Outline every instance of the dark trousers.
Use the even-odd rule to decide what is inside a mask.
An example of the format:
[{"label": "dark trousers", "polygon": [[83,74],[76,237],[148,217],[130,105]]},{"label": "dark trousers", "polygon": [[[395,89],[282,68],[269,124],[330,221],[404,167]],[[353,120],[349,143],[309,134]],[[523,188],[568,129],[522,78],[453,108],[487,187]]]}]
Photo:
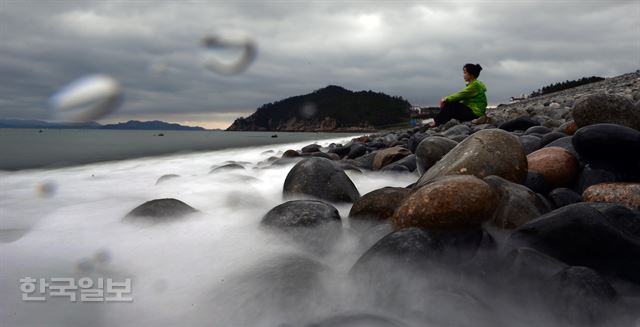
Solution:
[{"label": "dark trousers", "polygon": [[446,102],[444,106],[436,116],[434,119],[437,126],[441,125],[447,122],[452,119],[456,119],[460,121],[469,121],[478,118],[472,111],[472,110],[465,105],[461,103]]}]

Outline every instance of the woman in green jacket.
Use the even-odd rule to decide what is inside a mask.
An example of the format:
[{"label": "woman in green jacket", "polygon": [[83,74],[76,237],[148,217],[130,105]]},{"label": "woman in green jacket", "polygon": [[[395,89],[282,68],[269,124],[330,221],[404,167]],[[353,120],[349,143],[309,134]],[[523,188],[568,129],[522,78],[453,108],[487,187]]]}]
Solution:
[{"label": "woman in green jacket", "polygon": [[441,125],[452,119],[456,119],[462,121],[469,121],[484,116],[486,111],[487,103],[486,92],[487,88],[481,81],[477,80],[482,68],[479,64],[468,64],[463,65],[463,77],[467,85],[463,90],[441,99],[440,104],[441,109],[435,118],[435,122],[436,126]]}]

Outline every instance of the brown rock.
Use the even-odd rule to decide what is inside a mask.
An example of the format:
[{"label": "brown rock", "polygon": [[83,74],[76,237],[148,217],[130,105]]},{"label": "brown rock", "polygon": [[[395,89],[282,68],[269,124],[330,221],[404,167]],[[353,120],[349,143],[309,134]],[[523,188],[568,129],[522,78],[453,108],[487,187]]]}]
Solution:
[{"label": "brown rock", "polygon": [[620,204],[631,209],[640,210],[640,183],[612,182],[614,183],[603,183],[590,186],[583,192],[582,197],[585,202],[603,202]]},{"label": "brown rock", "polygon": [[468,137],[456,146],[426,172],[422,176],[418,182],[416,188],[420,187],[439,177],[449,175],[473,175],[479,178],[483,178],[492,175],[499,176],[513,182],[521,184],[525,181],[527,174],[527,159],[523,148],[518,138],[506,131],[499,129],[483,129]]},{"label": "brown rock", "polygon": [[413,226],[423,228],[450,229],[461,229],[479,226],[482,222],[491,218],[497,205],[497,197],[492,187],[477,177],[469,175],[458,175],[441,177],[411,193],[401,204],[395,212],[392,221],[394,228],[399,229]]},{"label": "brown rock", "polygon": [[546,147],[533,152],[527,156],[527,161],[529,170],[538,172],[543,175],[545,180],[552,188],[563,187],[571,187],[573,184],[578,174],[578,162],[574,155],[565,149],[560,147]]},{"label": "brown rock", "polygon": [[576,130],[577,132],[578,127],[575,121],[574,120],[570,120],[565,123],[561,125],[561,126],[557,128],[562,132],[570,136],[571,135],[575,134]]},{"label": "brown rock", "polygon": [[287,158],[300,157],[300,154],[296,150],[290,149],[288,150],[287,150],[283,153],[282,158]]},{"label": "brown rock", "polygon": [[373,191],[366,194],[356,201],[350,210],[349,217],[352,221],[369,221],[373,222],[386,220],[392,217],[397,208],[405,199],[411,191],[410,189],[398,187],[385,187]]},{"label": "brown rock", "polygon": [[373,161],[373,170],[379,170],[385,166],[389,164],[405,157],[411,154],[409,150],[403,147],[399,146],[396,146],[378,151]]}]

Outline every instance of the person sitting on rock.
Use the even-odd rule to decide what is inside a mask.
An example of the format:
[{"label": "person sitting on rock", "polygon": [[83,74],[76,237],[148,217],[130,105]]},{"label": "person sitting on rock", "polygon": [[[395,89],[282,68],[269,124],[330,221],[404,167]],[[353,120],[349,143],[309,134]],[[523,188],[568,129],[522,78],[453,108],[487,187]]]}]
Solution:
[{"label": "person sitting on rock", "polygon": [[463,90],[448,96],[441,99],[440,104],[441,109],[435,118],[435,125],[439,126],[452,119],[456,119],[460,121],[482,120],[486,120],[485,112],[487,107],[486,88],[485,84],[477,79],[482,68],[479,64],[472,64],[468,63],[463,66],[463,77],[467,85]]}]

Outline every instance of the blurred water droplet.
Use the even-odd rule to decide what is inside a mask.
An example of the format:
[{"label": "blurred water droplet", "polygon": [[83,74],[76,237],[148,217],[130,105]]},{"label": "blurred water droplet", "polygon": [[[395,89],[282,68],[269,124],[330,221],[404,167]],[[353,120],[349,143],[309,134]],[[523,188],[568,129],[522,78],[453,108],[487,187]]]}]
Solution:
[{"label": "blurred water droplet", "polygon": [[88,258],[83,258],[77,263],[76,268],[77,272],[82,273],[94,272],[95,266],[92,260]]},{"label": "blurred water droplet", "polygon": [[82,122],[92,121],[104,117],[117,109],[122,104],[122,92],[119,82],[107,75],[90,75],[75,80],[60,89],[60,90],[50,97],[49,102],[54,119],[59,120]]},{"label": "blurred water droplet", "polygon": [[44,198],[48,198],[54,196],[57,190],[58,186],[55,182],[51,181],[47,181],[40,184],[36,187],[36,192],[38,196]]},{"label": "blurred water droplet", "polygon": [[102,249],[95,253],[94,257],[94,261],[98,263],[104,264],[109,262],[111,259],[111,255],[110,251],[106,249]]},{"label": "blurred water droplet", "polygon": [[[204,64],[206,68],[215,72],[221,75],[229,76],[238,74],[244,71],[253,61],[257,54],[257,46],[253,40],[247,37],[226,38],[218,35],[211,35],[203,38],[201,42],[202,46],[208,49],[204,57]],[[220,59],[224,52],[231,50],[241,50],[242,54],[237,59],[225,62]]]},{"label": "blurred water droplet", "polygon": [[309,119],[314,118],[317,112],[317,106],[313,103],[307,103],[301,107],[299,111],[300,116],[305,119]]}]

